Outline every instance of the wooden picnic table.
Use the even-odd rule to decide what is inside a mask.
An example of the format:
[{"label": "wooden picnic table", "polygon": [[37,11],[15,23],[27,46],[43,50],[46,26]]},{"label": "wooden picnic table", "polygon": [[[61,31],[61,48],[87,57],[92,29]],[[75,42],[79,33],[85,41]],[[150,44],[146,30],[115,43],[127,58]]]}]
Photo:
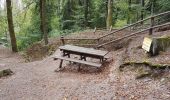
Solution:
[{"label": "wooden picnic table", "polygon": [[[56,57],[54,58],[61,59],[60,65],[59,68],[63,67],[62,66],[63,60],[67,60],[67,61],[79,63],[93,66],[99,67],[103,64],[99,64],[87,61],[86,60],[87,57],[95,58],[96,59],[100,59],[100,62],[103,63],[104,60],[106,55],[108,54],[108,51],[98,50],[92,48],[88,48],[76,46],[70,45],[63,45],[65,46],[60,46],[59,48],[61,52],[62,50],[62,54],[61,57]],[[80,59],[79,60],[71,58],[70,55],[72,54],[80,56]]]}]

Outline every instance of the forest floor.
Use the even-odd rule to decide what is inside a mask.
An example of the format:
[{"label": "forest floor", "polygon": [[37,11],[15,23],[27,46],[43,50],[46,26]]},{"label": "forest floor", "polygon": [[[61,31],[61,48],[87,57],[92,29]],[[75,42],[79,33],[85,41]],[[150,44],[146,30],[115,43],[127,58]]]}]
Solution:
[{"label": "forest floor", "polygon": [[[170,63],[170,54],[166,54],[162,53],[158,56],[151,58],[147,56],[145,52],[141,47],[144,35],[132,37],[127,46],[111,51],[110,55],[112,60],[108,63],[104,65],[101,72],[97,72],[95,68],[84,66],[81,71],[77,72],[77,66],[71,65],[67,62],[64,63],[65,69],[60,72],[55,72],[59,65],[59,61],[53,61],[52,56],[59,54],[60,51],[58,50],[52,55],[47,57],[42,60],[31,62],[26,63],[24,58],[18,53],[13,53],[7,48],[0,46],[0,70],[10,68],[14,73],[13,75],[6,77],[0,78],[0,100],[170,100],[170,73],[169,69],[162,71],[159,77],[145,77],[140,79],[136,79],[137,71],[133,68],[141,66],[129,66],[125,67],[122,72],[119,69],[120,65],[124,63],[124,61],[135,61],[140,62],[145,61],[149,61],[153,63]],[[169,34],[170,31],[158,33],[155,35]]]}]

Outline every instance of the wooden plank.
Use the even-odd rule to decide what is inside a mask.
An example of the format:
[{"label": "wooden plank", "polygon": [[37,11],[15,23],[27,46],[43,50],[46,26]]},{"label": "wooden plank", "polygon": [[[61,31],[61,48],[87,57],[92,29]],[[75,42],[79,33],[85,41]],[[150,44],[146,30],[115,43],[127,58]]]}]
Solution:
[{"label": "wooden plank", "polygon": [[88,65],[97,67],[101,67],[103,65],[101,64],[95,63],[81,60],[74,59],[72,58],[68,58],[59,56],[55,56],[54,59],[54,60],[59,59],[69,61],[78,63]]},{"label": "wooden plank", "polygon": [[70,45],[66,45],[64,46],[60,46],[59,49],[64,50],[70,51],[77,52],[85,54],[95,55],[104,57],[108,52],[108,51],[97,50],[92,48],[87,48],[81,47]]},{"label": "wooden plank", "polygon": [[152,39],[147,37],[145,37],[143,43],[142,48],[147,51],[149,52],[151,47],[152,41]]}]

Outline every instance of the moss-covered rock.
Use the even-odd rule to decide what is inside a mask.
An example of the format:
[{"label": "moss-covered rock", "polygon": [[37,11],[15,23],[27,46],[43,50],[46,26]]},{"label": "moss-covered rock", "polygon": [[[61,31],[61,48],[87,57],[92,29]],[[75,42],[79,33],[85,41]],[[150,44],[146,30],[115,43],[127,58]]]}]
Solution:
[{"label": "moss-covered rock", "polygon": [[126,68],[125,69],[126,72],[127,68],[131,70],[131,71],[135,71],[136,73],[136,79],[139,79],[147,77],[157,78],[162,77],[164,73],[165,73],[168,68],[168,70],[170,69],[170,65],[168,64],[156,64],[149,62],[145,62],[146,61],[142,62],[125,62],[124,64],[120,65],[120,71],[125,71],[122,69]]},{"label": "moss-covered rock", "polygon": [[161,37],[154,37],[153,36],[152,41],[153,39],[150,51],[150,53],[153,57],[154,56],[160,53],[158,52],[161,51],[166,51],[168,47],[169,49],[170,45],[170,36],[167,36],[165,35]]},{"label": "moss-covered rock", "polygon": [[13,71],[10,69],[7,69],[0,71],[0,78],[3,77],[8,76],[13,74]]}]

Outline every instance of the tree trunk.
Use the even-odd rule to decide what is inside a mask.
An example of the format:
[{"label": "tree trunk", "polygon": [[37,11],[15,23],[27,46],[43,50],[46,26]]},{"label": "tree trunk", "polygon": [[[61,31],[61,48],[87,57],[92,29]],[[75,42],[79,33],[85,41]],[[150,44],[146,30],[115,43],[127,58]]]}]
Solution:
[{"label": "tree trunk", "polygon": [[[142,8],[141,13],[141,20],[145,19],[144,18],[144,10],[145,0],[141,0],[141,4]],[[143,22],[140,23],[143,24]]]},{"label": "tree trunk", "polygon": [[112,13],[113,4],[113,0],[108,0],[108,12],[106,24],[107,24],[107,29],[109,29],[112,24],[112,17],[113,11]]},{"label": "tree trunk", "polygon": [[84,11],[85,24],[86,28],[88,25],[88,18],[89,6],[89,0],[85,0],[85,13]]},{"label": "tree trunk", "polygon": [[8,24],[8,28],[10,35],[11,42],[12,50],[13,52],[17,52],[18,51],[17,46],[15,34],[14,29],[13,20],[12,15],[12,11],[11,0],[6,0],[7,14]]},{"label": "tree trunk", "polygon": [[154,8],[155,0],[151,0],[151,15],[155,14],[154,13]]},{"label": "tree trunk", "polygon": [[[140,19],[140,12],[138,10],[136,13],[136,21],[139,21]],[[137,5],[140,4],[140,0],[136,0],[136,3]]]},{"label": "tree trunk", "polygon": [[129,11],[128,15],[127,24],[131,24],[131,15],[130,17],[131,13],[131,8],[132,0],[128,0],[128,9]]},{"label": "tree trunk", "polygon": [[40,0],[40,11],[41,25],[41,31],[43,34],[43,36],[45,43],[46,46],[48,43],[48,35],[46,25],[46,17],[45,12],[46,14],[46,8],[45,10],[46,7],[45,2],[46,4],[46,0]]}]

